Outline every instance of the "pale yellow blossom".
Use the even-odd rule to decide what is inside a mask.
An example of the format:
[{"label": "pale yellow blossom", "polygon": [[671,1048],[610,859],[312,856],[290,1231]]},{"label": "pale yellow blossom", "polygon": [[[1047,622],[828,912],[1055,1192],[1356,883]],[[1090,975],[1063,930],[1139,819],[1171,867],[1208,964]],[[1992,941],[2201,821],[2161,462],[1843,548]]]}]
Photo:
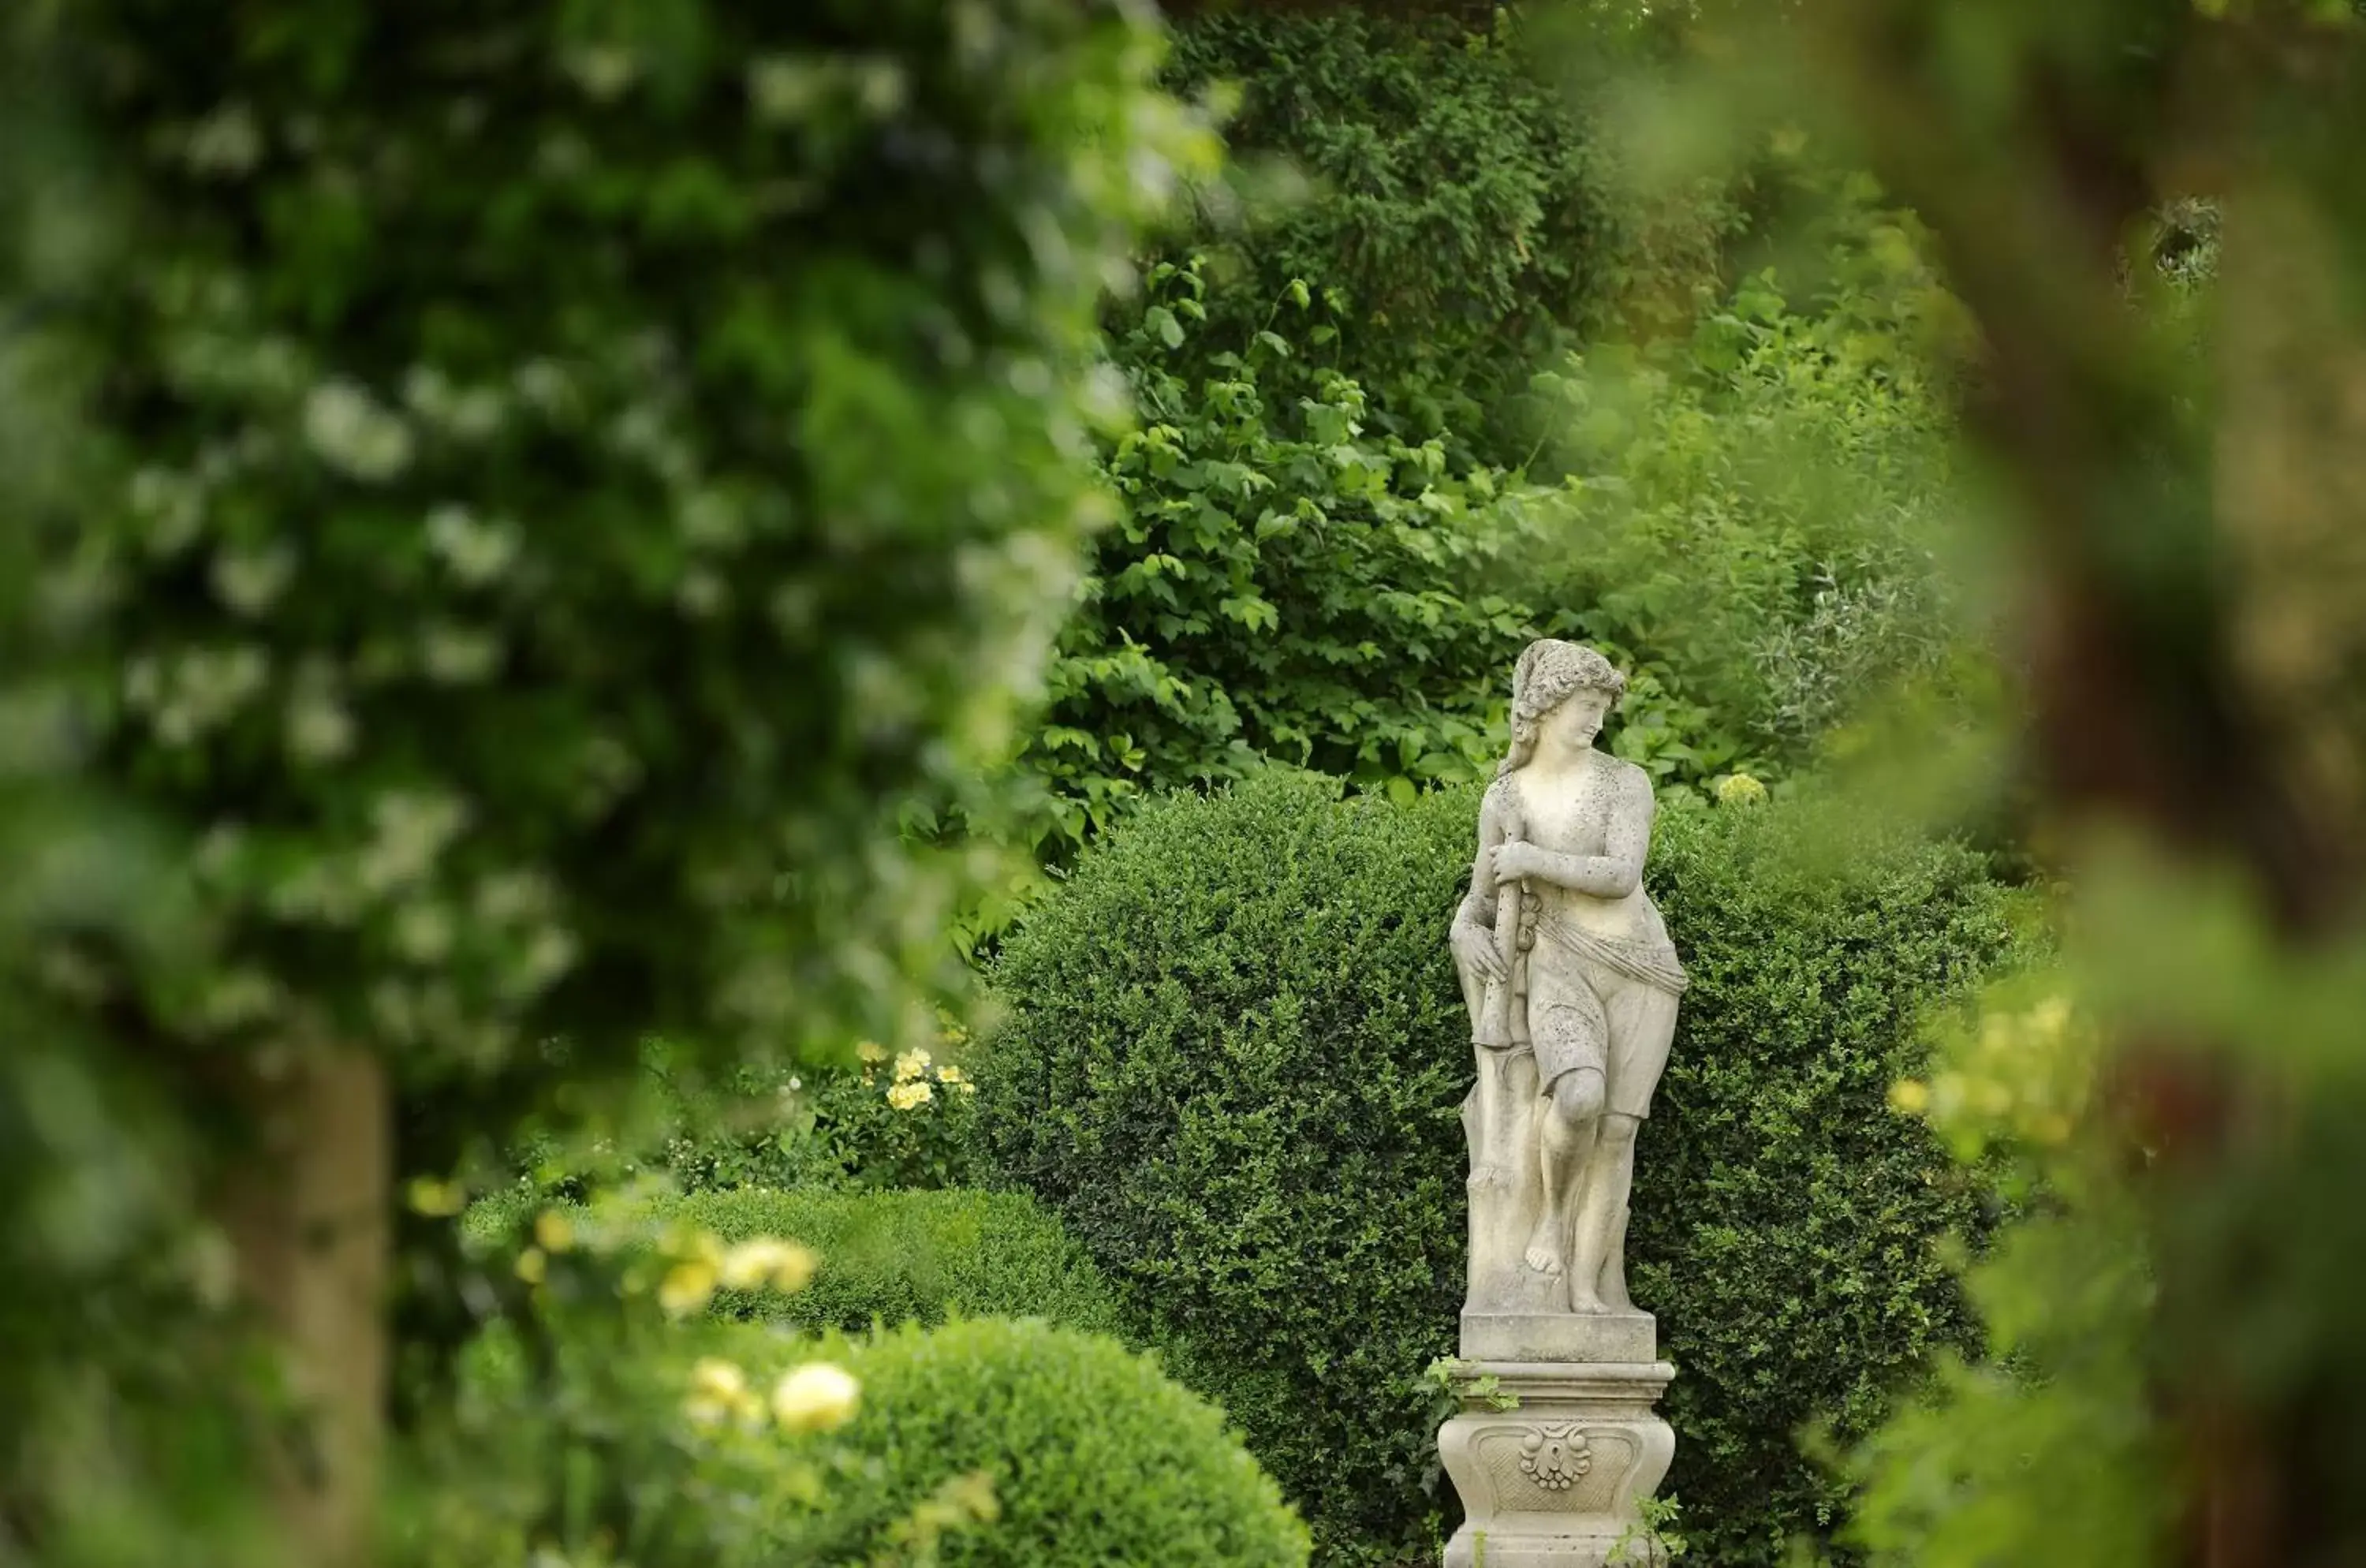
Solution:
[{"label": "pale yellow blossom", "polygon": [[540,1247],[529,1247],[516,1259],[515,1271],[518,1278],[531,1284],[542,1284],[546,1273],[546,1255]]},{"label": "pale yellow blossom", "polygon": [[719,1280],[725,1288],[751,1291],[767,1285],[782,1292],[794,1292],[809,1282],[818,1261],[811,1250],[796,1243],[761,1236],[733,1247],[725,1256],[719,1267]]},{"label": "pale yellow blossom", "polygon": [[928,1050],[916,1048],[905,1052],[897,1056],[895,1063],[895,1078],[899,1083],[917,1079],[930,1066],[932,1059]]},{"label": "pale yellow blossom", "polygon": [[572,1246],[574,1235],[573,1223],[567,1215],[554,1209],[538,1214],[534,1226],[536,1242],[548,1252],[564,1252]]},{"label": "pale yellow blossom", "polygon": [[668,1270],[658,1286],[658,1300],[666,1314],[680,1318],[704,1310],[719,1282],[719,1269],[715,1261],[703,1256],[680,1261]]},{"label": "pale yellow blossom", "polygon": [[718,1426],[735,1418],[750,1423],[760,1416],[760,1404],[747,1383],[745,1373],[738,1365],[727,1359],[712,1357],[700,1359],[692,1369],[692,1391],[683,1404],[684,1414],[695,1424],[706,1427]]},{"label": "pale yellow blossom", "polygon": [[432,1217],[448,1217],[459,1213],[467,1203],[466,1190],[456,1183],[439,1180],[422,1176],[410,1182],[408,1193],[410,1205],[414,1213]]},{"label": "pale yellow blossom", "polygon": [[782,1377],[773,1388],[771,1404],[774,1419],[783,1429],[791,1432],[817,1432],[831,1430],[845,1424],[856,1412],[860,1398],[859,1382],[842,1368],[828,1362],[813,1362],[797,1367]]},{"label": "pale yellow blossom", "polygon": [[966,1081],[964,1073],[958,1066],[947,1065],[938,1069],[936,1076],[941,1082],[958,1085]]},{"label": "pale yellow blossom", "polygon": [[887,1101],[897,1111],[911,1111],[933,1099],[933,1086],[924,1080],[898,1082],[886,1091]]},{"label": "pale yellow blossom", "polygon": [[878,1063],[885,1060],[888,1054],[883,1046],[874,1042],[865,1041],[859,1043],[856,1048],[856,1054],[861,1060],[867,1063]]}]

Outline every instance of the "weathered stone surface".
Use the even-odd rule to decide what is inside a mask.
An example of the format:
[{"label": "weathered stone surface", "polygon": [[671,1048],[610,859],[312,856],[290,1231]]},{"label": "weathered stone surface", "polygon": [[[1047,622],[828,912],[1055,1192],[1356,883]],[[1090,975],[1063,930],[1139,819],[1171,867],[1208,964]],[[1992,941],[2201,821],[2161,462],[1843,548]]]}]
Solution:
[{"label": "weathered stone surface", "polygon": [[1664,1476],[1673,1452],[1673,1433],[1652,1407],[1673,1375],[1668,1364],[1479,1363],[1466,1368],[1470,1380],[1493,1378],[1497,1399],[1515,1399],[1516,1408],[1495,1409],[1486,1394],[1466,1394],[1463,1412],[1448,1422],[1438,1434],[1441,1460],[1464,1505],[1467,1518],[1447,1547],[1445,1568],[1604,1568],[1623,1545],[1622,1562],[1640,1565],[1660,1560],[1639,1522],[1636,1500],[1650,1495]]},{"label": "weathered stone surface", "polygon": [[1482,805],[1471,886],[1451,925],[1450,941],[1472,1021],[1477,1078],[1462,1110],[1470,1153],[1470,1262],[1460,1337],[1465,1387],[1462,1410],[1439,1431],[1440,1458],[1466,1508],[1466,1521],[1448,1547],[1446,1568],[1603,1568],[1617,1551],[1627,1563],[1658,1561],[1638,1506],[1666,1474],[1674,1436],[1654,1406],[1674,1373],[1657,1359],[1656,1321],[1628,1300],[1623,1263],[1635,1138],[1666,1061],[1685,976],[1658,912],[1640,884],[1655,805],[1648,776],[1592,745],[1625,679],[1592,649],[1544,638],[1524,651],[1513,681],[1513,746]]},{"label": "weathered stone surface", "polygon": [[1544,638],[1524,651],[1514,680],[1512,747],[1482,804],[1471,884],[1448,936],[1472,1020],[1477,1078],[1462,1111],[1470,1145],[1470,1238],[1467,1313],[1631,1313],[1622,1263],[1635,1139],[1667,1059],[1685,976],[1659,913],[1640,883],[1656,805],[1648,774],[1592,744],[1625,679],[1592,649]]},{"label": "weathered stone surface", "polygon": [[1495,1362],[1580,1362],[1651,1363],[1657,1359],[1655,1318],[1646,1312],[1605,1312],[1597,1314],[1546,1313],[1464,1313],[1461,1317],[1460,1353],[1465,1359]]}]

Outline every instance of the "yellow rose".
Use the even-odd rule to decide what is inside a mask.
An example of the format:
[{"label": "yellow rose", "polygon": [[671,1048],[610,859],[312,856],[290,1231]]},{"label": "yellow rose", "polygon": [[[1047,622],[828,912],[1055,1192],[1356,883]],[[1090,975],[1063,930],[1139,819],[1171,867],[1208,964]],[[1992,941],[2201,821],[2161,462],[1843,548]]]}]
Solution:
[{"label": "yellow rose", "polygon": [[895,1064],[895,1075],[896,1081],[900,1083],[918,1078],[930,1067],[932,1058],[926,1049],[915,1048],[898,1055]]},{"label": "yellow rose", "polygon": [[767,1285],[784,1293],[801,1290],[810,1280],[818,1261],[813,1252],[798,1244],[764,1236],[739,1245],[725,1255],[718,1270],[721,1285],[734,1290],[752,1290]]},{"label": "yellow rose", "polygon": [[936,1076],[941,1082],[959,1085],[966,1081],[965,1075],[958,1066],[947,1065],[939,1069]]},{"label": "yellow rose", "polygon": [[924,1079],[899,1083],[887,1089],[886,1100],[897,1111],[910,1111],[933,1099],[933,1087]]},{"label": "yellow rose", "polygon": [[692,1374],[692,1391],[684,1403],[684,1413],[695,1425],[716,1426],[733,1417],[748,1418],[759,1415],[760,1407],[747,1386],[744,1371],[734,1362],[717,1358],[703,1358],[694,1364]]},{"label": "yellow rose", "polygon": [[865,1041],[859,1043],[856,1048],[856,1053],[860,1060],[868,1063],[877,1063],[885,1060],[887,1055],[885,1049],[875,1042]]},{"label": "yellow rose", "polygon": [[829,1362],[813,1362],[797,1367],[782,1377],[773,1388],[771,1404],[775,1420],[783,1430],[799,1433],[828,1431],[841,1426],[853,1416],[860,1402],[860,1383],[851,1373]]},{"label": "yellow rose", "polygon": [[715,1262],[702,1256],[675,1264],[665,1275],[658,1287],[659,1303],[668,1314],[680,1317],[704,1310],[710,1301],[718,1282],[718,1269]]}]

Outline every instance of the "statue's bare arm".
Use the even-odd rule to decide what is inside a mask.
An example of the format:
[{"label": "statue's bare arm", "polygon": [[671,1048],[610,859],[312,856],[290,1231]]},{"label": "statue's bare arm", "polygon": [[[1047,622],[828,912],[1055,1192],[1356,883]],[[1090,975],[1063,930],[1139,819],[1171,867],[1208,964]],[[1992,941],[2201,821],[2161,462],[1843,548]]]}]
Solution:
[{"label": "statue's bare arm", "polygon": [[1647,776],[1637,770],[1623,773],[1615,796],[1603,854],[1593,856],[1560,853],[1526,843],[1507,845],[1492,856],[1482,852],[1482,859],[1492,863],[1489,870],[1519,876],[1533,876],[1584,895],[1607,899],[1626,897],[1640,885],[1656,805]]}]

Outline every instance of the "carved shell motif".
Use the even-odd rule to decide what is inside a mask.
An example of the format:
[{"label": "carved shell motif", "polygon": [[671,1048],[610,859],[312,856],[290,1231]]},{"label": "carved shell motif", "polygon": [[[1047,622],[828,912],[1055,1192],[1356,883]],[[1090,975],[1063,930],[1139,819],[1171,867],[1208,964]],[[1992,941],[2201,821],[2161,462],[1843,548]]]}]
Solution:
[{"label": "carved shell motif", "polygon": [[1590,1472],[1593,1457],[1586,1438],[1574,1423],[1546,1426],[1530,1429],[1522,1439],[1519,1468],[1538,1486],[1549,1491],[1564,1491]]}]

